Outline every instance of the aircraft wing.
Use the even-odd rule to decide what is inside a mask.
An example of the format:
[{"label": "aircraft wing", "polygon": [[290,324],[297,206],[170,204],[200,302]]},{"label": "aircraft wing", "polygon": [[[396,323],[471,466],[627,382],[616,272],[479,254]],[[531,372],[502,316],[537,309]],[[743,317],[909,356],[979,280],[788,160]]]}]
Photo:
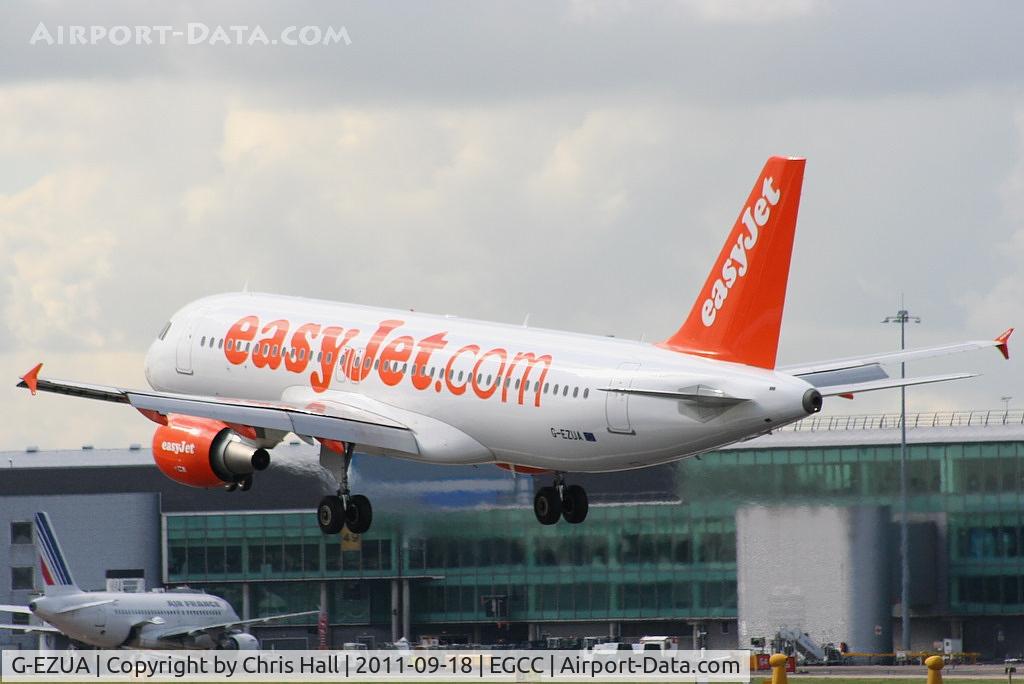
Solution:
[{"label": "aircraft wing", "polygon": [[213,634],[218,633],[244,625],[264,623],[296,617],[318,614],[318,610],[307,611],[256,618],[245,620],[240,620],[210,625],[181,627],[157,634],[158,639],[172,639],[209,633]]},{"label": "aircraft wing", "polygon": [[365,408],[333,400],[317,400],[296,395],[295,400],[259,401],[199,395],[168,393],[151,390],[138,390],[38,377],[42,364],[38,364],[21,379],[17,386],[29,389],[33,394],[40,391],[126,404],[135,408],[148,418],[159,423],[166,423],[166,416],[171,413],[208,418],[231,424],[291,432],[300,435],[376,447],[387,451],[419,454],[416,437],[407,425],[383,414],[386,409],[383,405]]},{"label": "aircraft wing", "polygon": [[[1010,328],[993,340],[979,340],[953,344],[845,358],[779,367],[778,371],[802,378],[819,389],[825,396],[850,394],[854,391],[867,391],[897,386],[957,379],[970,376],[959,374],[955,376],[934,376],[916,379],[912,382],[897,382],[893,384],[877,384],[890,376],[881,368],[882,364],[899,363],[994,347],[1005,357],[1009,358],[1008,341],[1014,329]],[[864,386],[854,390],[848,389],[857,386]],[[833,391],[838,388],[843,391]]]},{"label": "aircraft wing", "polygon": [[0,612],[5,612],[21,614],[30,614],[33,612],[26,606],[0,604]]}]

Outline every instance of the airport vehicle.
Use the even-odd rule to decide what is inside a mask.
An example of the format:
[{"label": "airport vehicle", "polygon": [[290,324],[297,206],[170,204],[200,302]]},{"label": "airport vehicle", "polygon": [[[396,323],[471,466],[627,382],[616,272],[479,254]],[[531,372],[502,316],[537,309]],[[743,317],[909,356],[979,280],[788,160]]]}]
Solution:
[{"label": "airport vehicle", "polygon": [[31,601],[28,606],[0,605],[0,612],[33,614],[45,623],[40,625],[2,624],[0,628],[40,632],[60,632],[79,642],[100,648],[189,649],[259,649],[258,639],[240,629],[246,625],[314,614],[318,611],[299,612],[241,621],[228,602],[214,595],[182,589],[138,593],[83,591],[75,583],[49,518],[45,511],[35,514],[35,540],[42,576],[45,584],[44,595]]},{"label": "airport vehicle", "polygon": [[321,499],[316,513],[323,533],[366,532],[372,521],[372,507],[366,495],[350,493],[348,471],[354,450],[440,464],[494,464],[520,473],[552,473],[552,484],[536,490],[533,511],[541,524],[584,521],[589,501],[582,486],[566,483],[566,473],[626,470],[665,463],[747,439],[820,411],[824,397],[971,377],[969,373],[890,379],[881,365],[994,346],[1007,357],[1010,329],[995,339],[775,368],[777,349],[804,170],[804,159],[773,157],[766,162],[685,322],[671,337],[657,344],[267,294],[239,293],[211,296],[188,304],[170,319],[148,351],[144,367],[151,390],[135,390],[39,377],[40,363],[20,379],[23,388],[128,404],[158,424],[152,441],[155,463],[169,477],[186,485],[248,490],[256,472],[267,468],[271,449],[289,433],[320,444],[320,463],[337,477],[338,491]]}]

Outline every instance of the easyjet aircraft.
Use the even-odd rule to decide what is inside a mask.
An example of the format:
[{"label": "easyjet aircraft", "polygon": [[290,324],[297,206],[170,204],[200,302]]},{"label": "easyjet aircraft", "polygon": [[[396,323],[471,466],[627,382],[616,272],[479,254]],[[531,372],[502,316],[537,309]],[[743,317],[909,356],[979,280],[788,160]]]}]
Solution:
[{"label": "easyjet aircraft", "polygon": [[493,464],[519,472],[551,472],[553,485],[537,489],[533,510],[542,524],[583,522],[589,506],[582,487],[566,483],[566,473],[628,470],[672,461],[758,435],[820,411],[823,397],[970,377],[967,373],[906,379],[889,378],[879,365],[993,346],[1007,356],[1010,329],[996,339],[776,368],[776,355],[805,163],[804,159],[772,157],[763,168],[686,320],[674,335],[657,344],[267,294],[236,293],[208,297],[184,306],[164,327],[146,355],[145,372],[152,390],[136,390],[40,378],[38,365],[22,378],[21,387],[128,404],[159,425],[152,440],[155,463],[168,477],[190,486],[249,489],[255,472],[267,467],[271,449],[289,433],[320,443],[320,461],[340,482],[338,494],[321,499],[317,518],[324,533],[367,531],[373,515],[369,499],[349,491],[347,471],[354,450],[440,464]]}]

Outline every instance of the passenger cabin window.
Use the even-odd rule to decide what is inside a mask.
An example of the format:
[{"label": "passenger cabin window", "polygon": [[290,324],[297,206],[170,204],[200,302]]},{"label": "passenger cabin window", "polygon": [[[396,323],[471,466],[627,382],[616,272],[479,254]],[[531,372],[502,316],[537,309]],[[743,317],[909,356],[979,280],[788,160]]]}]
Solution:
[{"label": "passenger cabin window", "polygon": [[32,522],[12,522],[10,526],[11,542],[12,545],[25,545],[32,544]]},{"label": "passenger cabin window", "polygon": [[206,336],[203,336],[201,339],[201,346],[206,346]]},{"label": "passenger cabin window", "polygon": [[28,590],[33,589],[33,566],[23,566],[21,567],[11,567],[11,590]]}]

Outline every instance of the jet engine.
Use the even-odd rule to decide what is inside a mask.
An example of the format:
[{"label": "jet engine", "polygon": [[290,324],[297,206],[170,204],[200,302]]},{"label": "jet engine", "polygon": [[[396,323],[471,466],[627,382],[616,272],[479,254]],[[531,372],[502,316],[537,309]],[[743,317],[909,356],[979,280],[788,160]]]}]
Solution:
[{"label": "jet engine", "polygon": [[154,433],[152,451],[156,465],[166,476],[175,481],[192,487],[209,488],[246,481],[251,482],[252,473],[268,468],[270,460],[269,451],[246,444],[239,435],[222,422],[204,418],[176,415],[169,415],[167,425],[161,425]]},{"label": "jet engine", "polygon": [[259,649],[259,644],[258,639],[250,634],[240,632],[224,636],[218,643],[217,648],[220,650],[255,650]]}]

